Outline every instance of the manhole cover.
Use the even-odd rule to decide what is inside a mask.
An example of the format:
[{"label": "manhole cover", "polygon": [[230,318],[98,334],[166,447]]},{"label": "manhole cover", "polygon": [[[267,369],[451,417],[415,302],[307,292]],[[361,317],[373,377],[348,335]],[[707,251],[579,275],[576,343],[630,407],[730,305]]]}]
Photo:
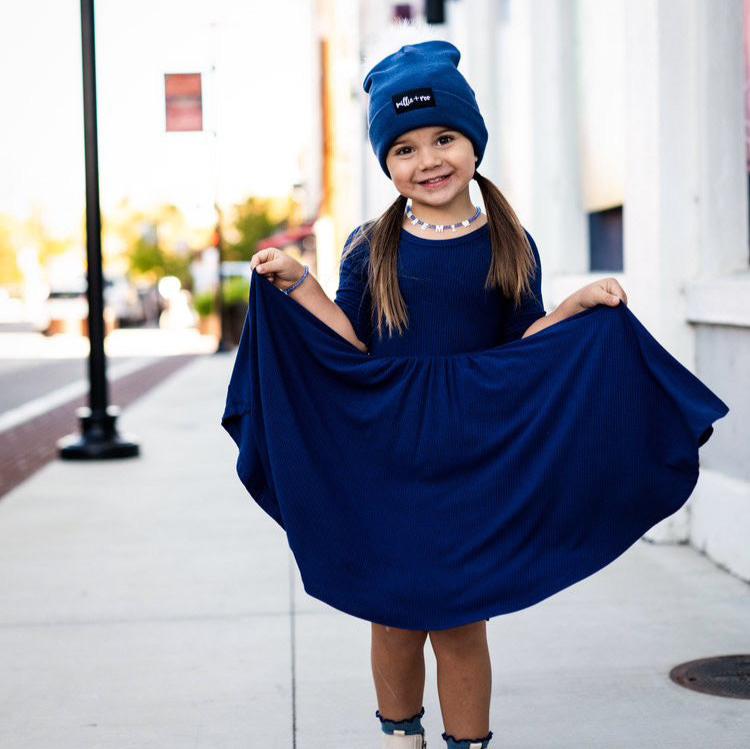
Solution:
[{"label": "manhole cover", "polygon": [[750,699],[750,654],[719,656],[699,659],[677,665],[671,670],[669,675],[672,680],[679,685],[698,692],[720,696],[744,699]]}]

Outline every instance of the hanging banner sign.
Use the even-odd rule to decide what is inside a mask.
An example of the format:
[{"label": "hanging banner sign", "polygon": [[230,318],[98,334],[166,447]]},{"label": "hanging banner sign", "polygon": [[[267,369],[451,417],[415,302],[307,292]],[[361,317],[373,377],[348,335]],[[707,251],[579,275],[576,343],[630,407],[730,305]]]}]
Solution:
[{"label": "hanging banner sign", "polygon": [[202,106],[202,82],[200,73],[190,73],[186,74],[165,74],[166,131],[201,131],[203,127]]}]

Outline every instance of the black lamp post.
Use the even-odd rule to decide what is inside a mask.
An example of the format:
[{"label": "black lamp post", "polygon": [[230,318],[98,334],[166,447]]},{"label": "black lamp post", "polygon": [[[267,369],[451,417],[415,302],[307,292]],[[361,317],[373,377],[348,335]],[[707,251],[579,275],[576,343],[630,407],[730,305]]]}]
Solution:
[{"label": "black lamp post", "polygon": [[445,0],[425,0],[425,10],[426,22],[429,24],[441,24],[445,23]]},{"label": "black lamp post", "polygon": [[105,372],[103,301],[103,282],[101,248],[101,223],[99,198],[95,58],[94,13],[93,0],[81,0],[84,125],[85,148],[87,272],[88,330],[90,345],[88,364],[90,385],[89,405],[76,409],[83,433],[67,435],[57,442],[60,458],[81,460],[130,457],[140,454],[138,444],[118,434],[115,421],[120,412],[119,406],[108,405],[108,385]]}]

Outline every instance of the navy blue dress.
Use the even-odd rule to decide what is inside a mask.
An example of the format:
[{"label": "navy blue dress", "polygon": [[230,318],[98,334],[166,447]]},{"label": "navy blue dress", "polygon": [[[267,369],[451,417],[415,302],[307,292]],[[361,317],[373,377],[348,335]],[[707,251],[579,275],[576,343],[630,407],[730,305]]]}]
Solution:
[{"label": "navy blue dress", "polygon": [[543,313],[539,254],[532,292],[515,312],[498,294],[482,290],[489,263],[488,228],[482,227],[463,238],[428,240],[402,231],[398,280],[409,309],[410,328],[404,337],[378,339],[368,324],[367,294],[362,283],[366,248],[345,262],[336,299],[371,352],[364,353],[256,271],[252,273],[248,311],[230,379],[221,423],[238,447],[236,474],[254,501],[284,529],[307,593],[343,612],[378,624],[425,631],[447,629],[528,607],[590,575],[616,559],[654,525],[680,508],[689,498],[699,475],[699,448],[713,433],[713,422],[729,413],[728,406],[656,341],[626,305],[592,307],[523,339],[520,335]]},{"label": "navy blue dress", "polygon": [[[366,284],[369,249],[367,243],[359,245],[342,263],[339,286],[335,300],[349,318],[359,339],[367,345],[372,356],[415,356],[453,354],[485,349],[520,338],[528,327],[537,319],[545,316],[541,290],[541,261],[533,237],[526,231],[536,262],[536,272],[531,280],[531,294],[525,296],[520,306],[515,308],[496,288],[485,290],[484,286],[492,258],[488,223],[468,234],[448,239],[432,239],[416,236],[402,229],[398,263],[399,284],[409,315],[409,326],[403,334],[394,333],[392,337],[373,335],[369,312],[371,300]],[[345,249],[350,244],[355,232],[351,232],[345,243]]]}]

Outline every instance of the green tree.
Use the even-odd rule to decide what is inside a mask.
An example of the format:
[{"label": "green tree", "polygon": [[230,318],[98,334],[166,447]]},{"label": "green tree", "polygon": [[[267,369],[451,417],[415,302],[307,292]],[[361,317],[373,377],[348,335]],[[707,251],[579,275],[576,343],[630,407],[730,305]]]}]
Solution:
[{"label": "green tree", "polygon": [[233,261],[246,261],[250,259],[256,250],[257,242],[278,230],[286,228],[288,224],[288,214],[285,210],[286,201],[281,202],[266,198],[250,197],[242,203],[233,206],[231,218],[232,222],[231,226],[225,228],[223,251],[223,259]]},{"label": "green tree", "polygon": [[131,273],[156,281],[165,276],[172,275],[179,278],[183,287],[189,287],[191,283],[191,275],[189,270],[190,258],[188,254],[178,254],[161,246],[157,230],[144,232],[131,243],[128,253],[130,269]]},{"label": "green tree", "polygon": [[167,275],[179,277],[183,288],[191,288],[192,278],[189,269],[191,259],[190,252],[183,249],[188,246],[190,229],[183,214],[176,206],[167,204],[150,211],[142,211],[130,210],[126,203],[119,207],[117,218],[109,222],[109,229],[119,235],[125,242],[129,274],[136,277],[140,276],[154,282]]}]

